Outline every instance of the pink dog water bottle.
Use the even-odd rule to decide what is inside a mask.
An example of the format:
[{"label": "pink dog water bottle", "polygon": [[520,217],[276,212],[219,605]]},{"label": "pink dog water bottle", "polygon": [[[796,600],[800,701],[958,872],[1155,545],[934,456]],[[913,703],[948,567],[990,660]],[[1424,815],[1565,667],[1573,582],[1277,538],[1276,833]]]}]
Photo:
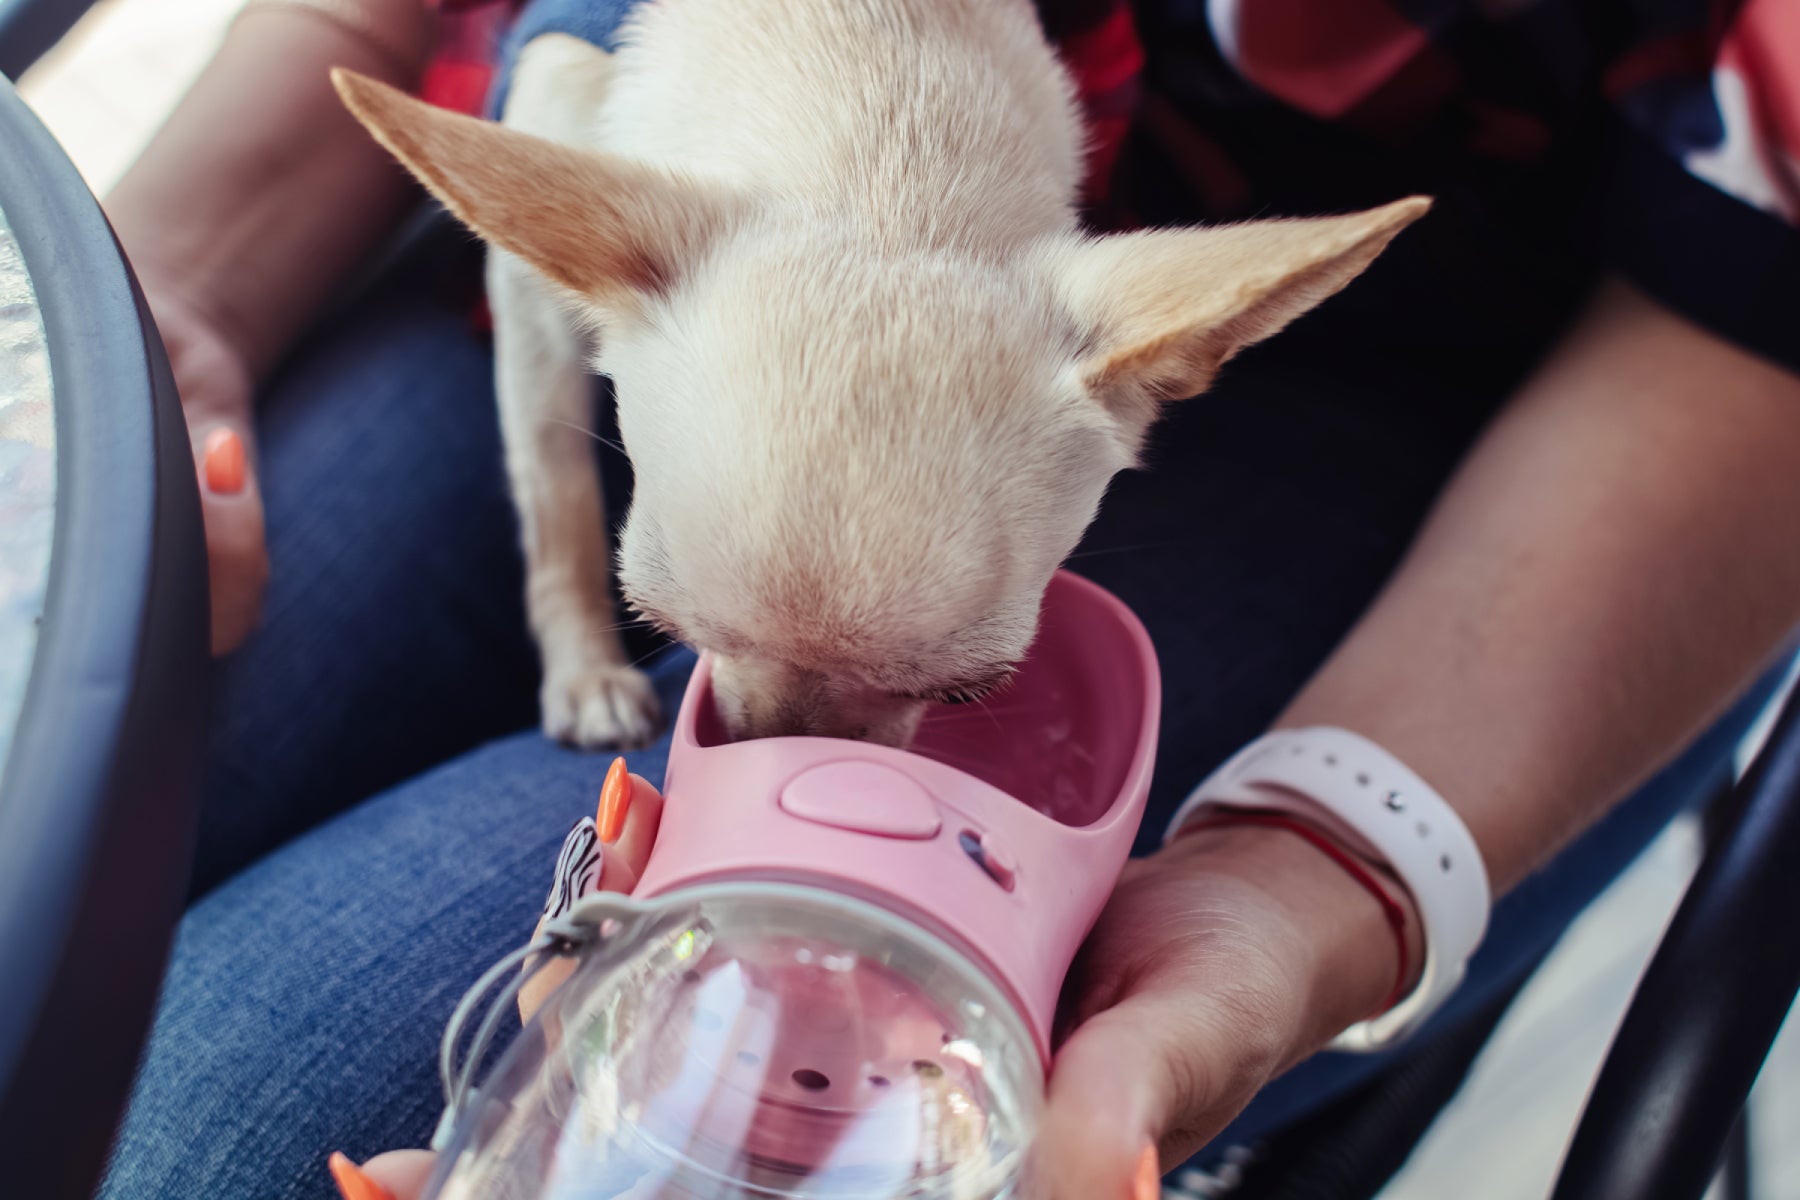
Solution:
[{"label": "pink dog water bottle", "polygon": [[1057,995],[1067,968],[1125,862],[1147,795],[1158,721],[1159,679],[1149,638],[1127,608],[1099,588],[1065,572],[1047,590],[1039,637],[1013,685],[986,702],[929,712],[911,751],[815,737],[728,742],[712,707],[709,662],[694,671],[674,732],[658,843],[634,897],[590,896],[563,923],[580,963],[472,1096],[454,1088],[429,1197],[578,1200],[997,1200],[1032,1196],[1030,1165]]}]

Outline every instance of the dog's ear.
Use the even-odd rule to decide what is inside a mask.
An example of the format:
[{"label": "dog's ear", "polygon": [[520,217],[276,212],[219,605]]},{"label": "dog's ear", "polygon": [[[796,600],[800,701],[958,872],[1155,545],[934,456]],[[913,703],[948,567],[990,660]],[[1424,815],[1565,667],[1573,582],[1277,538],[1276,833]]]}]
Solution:
[{"label": "dog's ear", "polygon": [[1417,196],[1355,215],[1113,235],[1063,248],[1053,266],[1062,297],[1088,337],[1088,349],[1079,365],[1084,384],[1101,402],[1137,431],[1148,425],[1162,402],[1194,396],[1207,388],[1221,365],[1237,351],[1271,336],[1360,275],[1400,230],[1427,212],[1431,201]]},{"label": "dog's ear", "polygon": [[464,223],[486,240],[521,257],[554,282],[603,305],[618,305],[666,288],[676,274],[726,222],[733,207],[730,197],[711,194],[699,185],[644,165],[563,145],[433,106],[364,76],[339,68],[330,73],[335,88],[355,117]]}]

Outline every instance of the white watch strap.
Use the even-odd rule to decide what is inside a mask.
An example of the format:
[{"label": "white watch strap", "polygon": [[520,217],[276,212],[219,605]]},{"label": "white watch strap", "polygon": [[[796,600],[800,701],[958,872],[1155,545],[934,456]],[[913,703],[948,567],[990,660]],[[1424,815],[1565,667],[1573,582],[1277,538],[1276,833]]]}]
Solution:
[{"label": "white watch strap", "polygon": [[1454,991],[1485,931],[1492,898],[1484,864],[1466,825],[1434,789],[1391,754],[1364,737],[1339,728],[1317,727],[1273,732],[1247,745],[1204,781],[1177,811],[1164,840],[1208,808],[1255,808],[1288,812],[1342,829],[1386,864],[1408,889],[1420,914],[1424,937],[1424,971],[1414,991],[1388,1011],[1343,1031],[1330,1045],[1336,1051],[1369,1052],[1386,1048],[1417,1028]]}]

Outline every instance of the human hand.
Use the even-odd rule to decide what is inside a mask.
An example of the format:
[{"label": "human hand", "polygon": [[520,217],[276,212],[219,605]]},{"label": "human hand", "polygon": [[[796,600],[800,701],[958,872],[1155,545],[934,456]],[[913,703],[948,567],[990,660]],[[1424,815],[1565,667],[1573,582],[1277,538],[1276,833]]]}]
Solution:
[{"label": "human hand", "polygon": [[[1375,1011],[1394,989],[1400,961],[1392,929],[1379,903],[1341,867],[1292,831],[1223,823],[1191,830],[1154,856],[1129,864],[1075,965],[1064,995],[1066,1037],[1054,1060],[1041,1142],[1053,1200],[1155,1200],[1162,1166],[1179,1163],[1220,1132],[1271,1078],[1318,1050],[1338,1032]],[[1419,964],[1417,915],[1406,900],[1412,972]]]},{"label": "human hand", "polygon": [[[574,900],[596,891],[632,892],[648,861],[660,822],[663,797],[646,778],[626,773],[624,759],[618,758],[609,771],[593,827],[602,846],[598,874],[584,867],[584,851],[588,846],[573,831],[557,864],[557,873],[545,911],[532,934],[533,939],[551,917],[561,915]],[[344,1200],[419,1200],[435,1166],[435,1153],[423,1150],[398,1150],[378,1155],[359,1167],[342,1154],[332,1154],[329,1167]],[[537,1010],[574,969],[574,962],[560,959],[543,968],[519,994],[521,1020],[528,1023]]]},{"label": "human hand", "polygon": [[232,651],[247,638],[258,618],[269,567],[264,530],[264,508],[254,466],[253,379],[244,359],[218,325],[185,300],[167,291],[147,295],[180,397],[196,465],[207,546],[211,608],[211,646],[215,656]]},{"label": "human hand", "polygon": [[[663,800],[659,791],[646,778],[626,772],[624,757],[613,761],[604,783],[594,830],[604,848],[598,876],[579,876],[567,893],[563,909],[595,890],[631,894],[649,858],[660,823]],[[528,1023],[541,1005],[576,969],[573,960],[561,959],[548,964],[520,992],[518,1002],[522,1023]],[[531,937],[536,938],[548,920],[563,913],[556,911],[559,896],[554,885],[551,898]],[[565,852],[558,864],[560,874],[569,855],[570,843],[565,843]]]}]

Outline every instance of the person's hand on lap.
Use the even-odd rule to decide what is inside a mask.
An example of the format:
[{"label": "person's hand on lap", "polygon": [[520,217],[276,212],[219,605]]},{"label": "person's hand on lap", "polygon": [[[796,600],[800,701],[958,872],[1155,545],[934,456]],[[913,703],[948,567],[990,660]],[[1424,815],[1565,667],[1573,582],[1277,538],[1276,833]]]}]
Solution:
[{"label": "person's hand on lap", "polygon": [[256,624],[269,568],[264,529],[264,509],[254,464],[253,411],[254,386],[250,370],[224,333],[194,308],[171,295],[150,295],[151,309],[166,348],[185,417],[196,463],[207,547],[211,608],[211,642],[214,655],[222,655],[241,645]]}]

